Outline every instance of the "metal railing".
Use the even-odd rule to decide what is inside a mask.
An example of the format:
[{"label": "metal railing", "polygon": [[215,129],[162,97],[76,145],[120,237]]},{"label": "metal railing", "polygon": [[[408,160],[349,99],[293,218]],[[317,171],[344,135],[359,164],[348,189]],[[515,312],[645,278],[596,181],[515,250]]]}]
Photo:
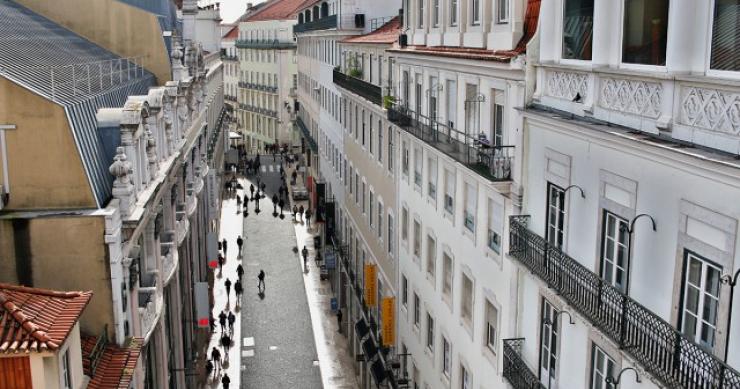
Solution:
[{"label": "metal railing", "polygon": [[379,106],[382,104],[382,92],[381,87],[370,83],[358,78],[353,77],[345,74],[336,68],[333,72],[333,82],[339,86],[364,98]]},{"label": "metal railing", "polygon": [[388,108],[388,120],[437,149],[492,181],[507,181],[511,179],[511,171],[514,154],[514,146],[491,145],[486,142],[438,122],[418,113],[412,111],[402,105],[394,105]]},{"label": "metal railing", "polygon": [[255,83],[243,82],[239,81],[241,82],[238,82],[238,87],[255,90],[263,91],[273,93],[277,93],[277,87],[273,86]]},{"label": "metal railing", "polygon": [[550,245],[547,240],[527,229],[528,215],[510,217],[510,255],[545,282],[576,310],[629,354],[649,372],[669,387],[700,388],[740,388],[740,374],[707,350],[685,336],[657,315],[617,289],[559,249]]},{"label": "metal railing", "polygon": [[93,348],[90,353],[90,376],[94,378],[96,370],[101,360],[102,356],[108,343],[108,339],[107,332],[108,328],[106,323],[101,334],[98,338]]},{"label": "metal railing", "polygon": [[516,338],[512,339],[503,339],[503,375],[515,389],[544,389],[545,387],[539,382],[538,377],[529,367],[521,356],[521,349],[525,339],[523,338]]},{"label": "metal railing", "polygon": [[335,14],[316,20],[309,22],[293,25],[293,34],[298,33],[317,30],[336,29],[337,27],[337,15]]},{"label": "metal railing", "polygon": [[396,16],[385,16],[383,17],[379,17],[370,19],[370,30],[371,32],[381,27],[387,23],[395,17]]},{"label": "metal railing", "polygon": [[297,43],[292,41],[281,41],[276,39],[272,40],[241,39],[237,40],[235,44],[237,48],[243,48],[266,49],[289,49],[297,47]]},{"label": "metal railing", "polygon": [[303,134],[304,138],[308,141],[309,146],[314,152],[318,152],[318,146],[315,140],[311,134],[310,131],[303,121],[303,120],[299,115],[296,120],[296,123]]}]

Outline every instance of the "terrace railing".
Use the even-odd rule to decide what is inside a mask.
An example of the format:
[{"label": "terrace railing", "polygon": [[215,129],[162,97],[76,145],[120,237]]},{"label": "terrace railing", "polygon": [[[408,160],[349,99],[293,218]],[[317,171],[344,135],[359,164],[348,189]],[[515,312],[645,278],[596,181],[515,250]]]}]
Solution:
[{"label": "terrace railing", "polygon": [[364,98],[379,106],[382,104],[382,92],[381,87],[365,81],[361,79],[350,76],[343,73],[336,68],[333,72],[333,82],[339,86]]},{"label": "terrace railing", "polygon": [[521,349],[525,339],[523,338],[517,338],[513,339],[503,339],[503,375],[515,389],[545,389],[538,379],[538,377],[529,367],[525,362],[521,355]]}]

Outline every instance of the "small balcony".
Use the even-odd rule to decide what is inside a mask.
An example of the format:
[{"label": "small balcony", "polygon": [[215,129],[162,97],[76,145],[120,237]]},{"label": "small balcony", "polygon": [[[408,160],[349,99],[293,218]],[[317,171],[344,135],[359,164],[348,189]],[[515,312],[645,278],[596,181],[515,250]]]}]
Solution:
[{"label": "small balcony", "polygon": [[410,110],[404,106],[394,105],[387,109],[388,120],[392,122],[406,131],[488,179],[495,182],[511,180],[511,171],[514,154],[514,146],[494,145],[484,138],[476,138]]},{"label": "small balcony", "polygon": [[317,20],[312,21],[294,25],[293,28],[293,34],[310,31],[320,30],[337,29],[337,14],[321,18]]},{"label": "small balcony", "polygon": [[382,101],[382,92],[381,87],[343,73],[338,69],[334,69],[333,74],[333,82],[337,85],[368,100],[381,107]]},{"label": "small balcony", "polygon": [[304,123],[300,115],[296,120],[297,125],[301,131],[309,146],[314,152],[318,152],[317,144],[315,140],[311,134],[310,131]]},{"label": "small balcony", "polygon": [[513,339],[503,339],[503,376],[511,384],[514,389],[546,389],[539,381],[538,377],[529,367],[525,362],[521,355],[521,349],[524,342],[524,338],[517,338]]},{"label": "small balcony", "polygon": [[297,46],[297,42],[287,41],[282,41],[275,39],[272,40],[268,39],[238,39],[235,44],[237,48],[260,49],[291,49]]},{"label": "small balcony", "polygon": [[740,388],[740,374],[714,355],[684,335],[657,315],[617,289],[558,248],[550,245],[547,240],[526,228],[530,216],[511,216],[510,221],[510,248],[509,255],[543,281],[571,306],[605,335],[618,344],[619,348],[633,357],[643,368],[668,387],[705,388]]}]

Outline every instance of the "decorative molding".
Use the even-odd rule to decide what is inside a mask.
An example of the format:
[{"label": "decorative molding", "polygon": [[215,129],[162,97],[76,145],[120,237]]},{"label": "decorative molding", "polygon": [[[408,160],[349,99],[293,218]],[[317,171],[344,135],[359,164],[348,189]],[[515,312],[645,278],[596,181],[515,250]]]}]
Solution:
[{"label": "decorative molding", "polygon": [[588,75],[583,73],[559,71],[548,71],[546,83],[547,87],[547,95],[557,98],[571,100],[575,98],[577,94],[580,94],[581,101],[585,101],[588,96]]},{"label": "decorative molding", "polygon": [[740,93],[724,90],[689,86],[681,88],[681,95],[680,120],[681,124],[697,127],[712,131],[733,135],[740,135]]},{"label": "decorative molding", "polygon": [[663,96],[663,89],[661,83],[631,79],[609,78],[603,78],[601,81],[601,90],[599,102],[600,106],[606,109],[648,117],[655,119],[661,116],[661,107]]}]

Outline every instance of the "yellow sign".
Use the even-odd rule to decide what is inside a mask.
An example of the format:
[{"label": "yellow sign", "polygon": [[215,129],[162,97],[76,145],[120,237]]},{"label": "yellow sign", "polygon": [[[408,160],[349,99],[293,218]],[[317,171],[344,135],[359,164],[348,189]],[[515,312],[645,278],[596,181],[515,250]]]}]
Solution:
[{"label": "yellow sign", "polygon": [[365,294],[365,303],[367,307],[376,307],[377,303],[377,269],[375,264],[366,264],[364,268],[364,276],[365,286],[364,290]]},{"label": "yellow sign", "polygon": [[384,297],[381,302],[382,316],[382,346],[391,347],[395,345],[395,297]]}]

